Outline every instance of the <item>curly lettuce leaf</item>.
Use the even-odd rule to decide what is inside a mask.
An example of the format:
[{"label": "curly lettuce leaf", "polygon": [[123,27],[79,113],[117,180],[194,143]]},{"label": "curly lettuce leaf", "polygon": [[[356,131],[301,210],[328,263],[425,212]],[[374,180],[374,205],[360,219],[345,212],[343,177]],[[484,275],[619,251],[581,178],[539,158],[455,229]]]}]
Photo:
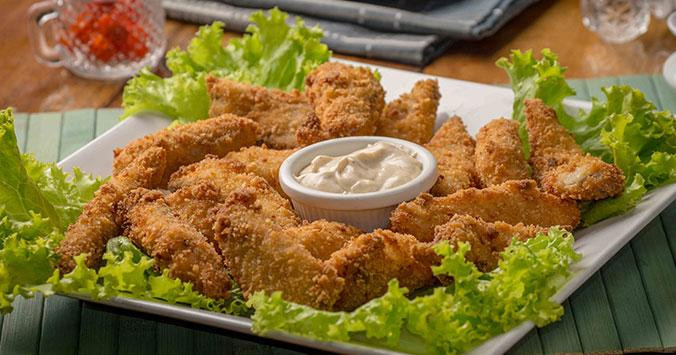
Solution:
[{"label": "curly lettuce leaf", "polygon": [[556,55],[548,49],[543,49],[541,53],[542,59],[536,60],[531,49],[522,53],[520,50],[511,50],[509,58],[500,58],[495,64],[506,71],[511,81],[514,94],[513,111],[512,118],[520,122],[519,134],[521,138],[526,158],[530,152],[530,146],[528,142],[528,136],[525,125],[524,100],[531,98],[540,98],[546,104],[556,111],[560,119],[568,116],[563,107],[562,102],[568,96],[575,95],[575,91],[566,83],[564,75],[566,68],[561,66]]},{"label": "curly lettuce leaf", "polygon": [[187,73],[176,74],[168,78],[162,78],[147,69],[143,69],[125,85],[123,96],[124,111],[122,118],[144,112],[158,112],[174,119],[196,120],[208,117],[208,112],[210,103],[204,79],[204,73],[193,74]]},{"label": "curly lettuce leaf", "polygon": [[47,219],[50,225],[57,227],[61,225],[61,221],[55,208],[47,199],[34,180],[29,177],[22,155],[19,150],[14,129],[14,121],[11,109],[0,110],[0,205],[2,209],[3,216],[12,221],[22,222],[32,220],[34,214],[38,214]]},{"label": "curly lettuce leaf", "polygon": [[468,350],[491,337],[504,332],[528,320],[532,321],[540,327],[560,318],[564,309],[550,299],[570,276],[570,264],[581,257],[573,249],[573,236],[562,229],[552,228],[545,234],[540,234],[526,242],[514,241],[502,254],[498,269],[488,273],[483,273],[463,257],[470,247],[462,242],[457,249],[443,242],[434,248],[442,258],[441,264],[433,269],[434,273],[450,276],[455,280],[452,286],[435,288],[431,294],[420,296],[410,300],[405,296],[407,289],[399,287],[395,279],[390,282],[388,292],[351,312],[328,312],[285,301],[279,291],[269,295],[260,292],[255,294],[248,303],[256,310],[252,318],[254,332],[263,333],[274,331],[283,331],[322,340],[347,341],[356,339],[369,343],[394,347],[402,345],[403,336],[412,337],[418,341],[418,348],[426,346],[428,352],[460,353]]},{"label": "curly lettuce leaf", "polygon": [[32,297],[33,293],[52,276],[54,270],[51,263],[56,259],[54,249],[62,237],[58,232],[53,232],[48,235],[38,237],[28,240],[21,238],[17,232],[5,238],[3,247],[0,251],[0,313],[11,313],[13,300],[19,295],[26,297]]},{"label": "curly lettuce leaf", "polygon": [[515,97],[513,117],[521,123],[520,134],[526,148],[528,138],[524,127],[523,100],[529,98],[539,98],[556,110],[560,123],[573,135],[584,151],[602,159],[619,167],[627,177],[624,192],[618,197],[586,204],[582,216],[584,225],[590,225],[601,220],[623,213],[633,208],[649,190],[665,184],[676,182],[676,122],[670,112],[656,110],[655,105],[646,100],[644,94],[639,90],[626,86],[613,86],[602,88],[605,97],[605,101],[592,97],[592,109],[588,112],[581,112],[575,117],[566,113],[562,104],[565,97],[575,93],[567,84],[564,77],[565,68],[560,66],[555,55],[545,48],[539,61],[534,58],[531,51],[523,52],[513,51],[509,59],[505,58],[498,60],[497,65],[505,69],[510,77]]},{"label": "curly lettuce leaf", "polygon": [[229,78],[242,82],[284,90],[303,89],[305,76],[318,65],[328,60],[332,53],[320,41],[323,35],[319,27],[307,28],[299,17],[293,26],[286,25],[287,14],[275,8],[269,11],[267,17],[261,10],[253,13],[250,19],[252,23],[242,38],[230,40],[226,46],[222,46],[224,23],[218,22],[200,28],[186,50],[176,48],[169,51],[166,56],[167,67],[174,73],[171,77],[163,79],[147,70],[143,71],[131,80],[125,87],[123,96],[124,118],[140,112],[151,111],[163,113],[171,118],[185,122],[194,121],[208,117],[209,99],[204,79],[207,74]]},{"label": "curly lettuce leaf", "polygon": [[54,250],[62,237],[62,233],[80,214],[84,204],[91,199],[102,182],[75,169],[72,176],[61,171],[55,164],[38,162],[33,156],[19,153],[15,134],[12,111],[9,109],[0,111],[0,179],[0,312],[8,312],[12,310],[11,304],[17,295],[30,296],[51,276],[54,270],[52,264],[56,257]]},{"label": "curly lettuce leaf", "polygon": [[125,297],[149,300],[159,300],[173,304],[182,304],[197,308],[223,313],[238,315],[248,315],[250,311],[243,302],[241,295],[237,289],[233,290],[233,297],[228,300],[215,300],[200,294],[192,288],[192,284],[170,277],[166,269],[160,273],[154,269],[155,261],[143,253],[137,248],[125,237],[116,237],[107,244],[107,250],[103,257],[104,265],[97,270],[86,267],[84,254],[75,258],[76,266],[72,272],[62,276],[55,272],[48,281],[54,292],[69,294],[81,294],[96,299],[106,300],[112,297]]}]

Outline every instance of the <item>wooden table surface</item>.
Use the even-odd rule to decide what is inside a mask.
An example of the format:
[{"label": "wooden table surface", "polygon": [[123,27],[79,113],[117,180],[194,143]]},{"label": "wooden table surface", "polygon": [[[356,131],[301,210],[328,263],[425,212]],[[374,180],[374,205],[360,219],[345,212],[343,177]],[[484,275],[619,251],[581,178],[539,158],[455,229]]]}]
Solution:
[{"label": "wooden table surface", "polygon": [[[390,62],[337,55],[342,58],[417,71],[441,76],[494,84],[507,83],[507,78],[503,71],[494,65],[495,60],[508,54],[511,49],[540,49],[548,47],[558,54],[562,63],[568,67],[567,78],[588,78],[636,74],[651,74],[659,72],[664,61],[676,48],[676,39],[668,30],[664,21],[653,18],[648,32],[635,41],[620,45],[606,44],[582,26],[578,0],[558,0],[554,1],[541,1],[528,9],[508,24],[493,37],[475,42],[460,42],[453,45],[441,56],[424,68],[410,66]],[[60,68],[49,68],[40,64],[34,59],[27,37],[27,9],[35,0],[0,0],[0,79],[0,107],[13,106],[17,111],[26,112],[57,111],[80,108],[120,107],[124,81],[98,81],[79,78]],[[169,47],[186,46],[198,26],[169,20],[166,25]],[[240,34],[228,33],[225,38],[231,38]]]}]

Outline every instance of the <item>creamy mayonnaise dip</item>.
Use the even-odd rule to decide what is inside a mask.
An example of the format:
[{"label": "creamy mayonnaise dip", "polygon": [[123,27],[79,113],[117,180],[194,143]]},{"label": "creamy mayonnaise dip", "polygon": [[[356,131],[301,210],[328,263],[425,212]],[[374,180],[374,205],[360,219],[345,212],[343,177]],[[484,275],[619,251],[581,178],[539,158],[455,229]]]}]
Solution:
[{"label": "creamy mayonnaise dip", "polygon": [[301,185],[321,191],[327,192],[348,194],[355,193],[363,193],[387,190],[404,184],[412,180],[422,172],[422,163],[416,159],[415,154],[398,145],[386,142],[376,142],[346,155],[336,157],[321,155],[314,158],[308,166],[301,170],[296,178]]}]

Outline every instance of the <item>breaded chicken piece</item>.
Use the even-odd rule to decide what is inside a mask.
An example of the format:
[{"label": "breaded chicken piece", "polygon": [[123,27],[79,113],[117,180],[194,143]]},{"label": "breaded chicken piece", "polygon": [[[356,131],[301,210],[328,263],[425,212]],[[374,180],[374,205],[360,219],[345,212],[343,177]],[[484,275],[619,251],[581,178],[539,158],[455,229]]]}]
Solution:
[{"label": "breaded chicken piece", "polygon": [[[294,223],[294,220],[285,220],[284,214],[277,214],[269,209],[263,190],[251,188],[242,188],[233,192],[225,203],[221,205],[216,213],[214,226],[215,236],[231,274],[241,287],[245,297],[250,297],[255,291],[265,291],[269,293],[282,290],[284,299],[322,309],[330,309],[342,288],[343,280],[336,276],[335,270],[325,269],[322,260],[316,258],[295,238],[291,238],[286,235],[282,226]],[[274,192],[268,184],[269,191]]]},{"label": "breaded chicken piece", "polygon": [[624,173],[617,166],[604,162],[600,159],[584,153],[575,141],[572,135],[559,123],[555,111],[547,106],[539,99],[525,100],[526,125],[531,147],[530,162],[534,171],[534,177],[541,185],[543,189],[562,198],[585,201],[605,199],[622,193],[625,181]]},{"label": "breaded chicken piece", "polygon": [[423,193],[414,200],[400,204],[393,213],[390,220],[392,228],[395,232],[411,234],[426,242],[434,239],[434,227],[448,222],[455,214],[465,214],[480,218],[488,222],[495,222],[500,221],[510,224],[516,224],[520,223],[547,227],[559,225],[570,230],[578,225],[580,218],[580,212],[575,202],[570,200],[563,200],[556,196],[539,190],[535,181],[531,180],[513,180],[483,189],[472,188],[459,191],[451,195],[440,197],[434,197],[429,194]]},{"label": "breaded chicken piece", "polygon": [[437,181],[430,191],[431,194],[437,196],[443,196],[451,194],[457,191],[478,185],[474,163],[474,156],[475,142],[467,132],[462,120],[456,116],[451,118],[440,127],[426,146],[436,158],[439,176]]},{"label": "breaded chicken piece", "polygon": [[189,223],[203,235],[214,245],[216,245],[213,235],[213,216],[209,213],[210,209],[215,207],[224,201],[220,189],[216,188],[211,182],[200,182],[193,185],[185,186],[166,196],[165,199],[167,204],[176,215],[180,219]]},{"label": "breaded chicken piece", "polygon": [[230,282],[221,258],[214,248],[201,233],[185,221],[179,219],[169,207],[159,190],[135,189],[117,205],[118,213],[124,218],[123,226],[124,234],[136,245],[155,260],[160,268],[168,268],[170,275],[183,281],[192,283],[197,291],[209,297],[216,299],[224,299],[229,297]]},{"label": "breaded chicken piece", "polygon": [[282,220],[290,220],[294,223],[280,225],[281,228],[288,228],[297,226],[300,222],[293,212],[290,202],[274,191],[264,179],[246,172],[244,165],[236,161],[218,158],[214,156],[208,156],[201,161],[181,168],[172,175],[168,185],[170,190],[175,191],[182,188],[203,183],[208,183],[219,190],[221,200],[225,201],[232,192],[240,188],[249,187],[265,196],[258,196],[269,204],[269,210]]},{"label": "breaded chicken piece", "polygon": [[498,185],[506,181],[513,180],[521,180],[530,178],[530,169],[525,157],[522,147],[522,143],[518,134],[519,125],[517,121],[503,118],[493,120],[481,128],[476,136],[475,163],[477,174],[481,182],[482,186],[489,186]]},{"label": "breaded chicken piece", "polygon": [[312,256],[320,260],[328,260],[332,254],[342,248],[353,239],[362,234],[362,231],[355,227],[337,222],[322,220],[317,220],[310,223],[304,223],[298,227],[285,229],[284,232],[288,237],[294,239],[308,250]]},{"label": "breaded chicken piece", "polygon": [[120,230],[117,217],[114,212],[114,205],[130,191],[139,187],[155,188],[159,186],[164,175],[166,163],[166,151],[156,146],[143,151],[139,156],[116,175],[111,177],[109,181],[101,186],[93,199],[84,206],[82,213],[74,223],[69,226],[57,250],[60,260],[58,265],[62,274],[70,273],[75,266],[74,257],[83,254],[87,254],[86,265],[93,268],[99,265],[108,240],[119,235]]},{"label": "breaded chicken piece", "polygon": [[301,93],[296,90],[289,92],[246,84],[224,78],[218,78],[210,76],[206,79],[207,88],[211,101],[209,115],[213,117],[227,113],[249,118],[261,125],[263,142],[270,147],[277,149],[288,149],[298,146],[296,139],[296,131],[313,113],[313,109],[308,99]]},{"label": "breaded chicken piece", "polygon": [[416,82],[410,93],[403,94],[397,99],[386,104],[377,126],[375,134],[379,136],[385,136],[403,139],[414,142],[421,145],[427,143],[432,137],[434,133],[434,129],[440,97],[439,86],[437,80],[428,79]]},{"label": "breaded chicken piece", "polygon": [[355,67],[335,62],[328,62],[319,66],[306,77],[306,94],[314,109],[314,114],[298,129],[296,137],[299,145],[307,145],[328,139],[348,136],[373,135],[384,106],[384,91],[380,83],[369,69],[362,67]]},{"label": "breaded chicken piece", "polygon": [[522,241],[535,237],[537,233],[546,233],[548,228],[520,223],[513,225],[498,221],[490,223],[468,215],[455,215],[446,223],[435,227],[433,245],[443,241],[447,241],[456,248],[459,242],[467,242],[471,248],[465,256],[467,260],[473,262],[480,271],[487,272],[491,271],[498,266],[500,254],[511,242],[515,238]]},{"label": "breaded chicken piece", "polygon": [[151,147],[160,147],[166,150],[167,156],[167,162],[162,182],[166,184],[170,175],[180,167],[201,160],[208,154],[223,156],[231,151],[255,144],[260,136],[260,126],[251,120],[233,115],[226,114],[218,117],[183,125],[170,129],[164,129],[132,142],[123,148],[114,149],[113,175],[117,175],[132,161],[143,152]]},{"label": "breaded chicken piece", "polygon": [[290,156],[295,150],[291,149],[285,150],[281,150],[269,149],[265,147],[255,146],[244,148],[238,151],[228,153],[224,158],[241,162],[244,166],[244,170],[249,173],[262,177],[279,193],[284,197],[288,198],[283,191],[279,182],[279,169],[284,160]]},{"label": "breaded chicken piece", "polygon": [[397,278],[401,287],[406,287],[411,291],[427,286],[433,285],[437,282],[431,267],[438,264],[439,259],[429,246],[419,242],[416,238],[410,235],[400,234],[387,230],[378,229],[370,233],[361,235],[352,241],[344,248],[334,253],[327,262],[327,267],[337,270],[338,276],[344,279],[344,286],[339,298],[332,308],[338,310],[352,310],[374,298],[381,296],[387,291],[389,281]]}]

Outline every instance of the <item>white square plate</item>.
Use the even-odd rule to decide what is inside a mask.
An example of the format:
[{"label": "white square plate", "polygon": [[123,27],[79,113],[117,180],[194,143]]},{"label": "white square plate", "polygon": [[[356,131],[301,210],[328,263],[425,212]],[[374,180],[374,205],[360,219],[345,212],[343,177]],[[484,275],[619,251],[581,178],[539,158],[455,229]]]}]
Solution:
[{"label": "white square plate", "polygon": [[[583,255],[582,259],[574,265],[572,277],[553,299],[560,304],[566,299],[656,216],[676,198],[676,183],[651,191],[635,209],[623,215],[600,222],[591,227],[576,231],[575,249]],[[437,127],[450,116],[457,115],[461,117],[472,135],[476,134],[479,128],[494,118],[511,116],[513,97],[510,89],[438,77],[442,96],[437,121]],[[146,114],[132,117],[120,123],[62,161],[59,165],[68,170],[76,166],[87,172],[102,176],[110,176],[113,158],[112,150],[140,137],[166,127],[170,121],[157,115]],[[115,298],[101,303],[117,307],[155,314],[249,334],[253,334],[249,319],[193,309],[188,307],[124,298]],[[394,99],[411,88],[415,82],[432,76],[382,67],[370,66],[381,73],[383,85],[387,92],[387,102]],[[339,352],[354,352],[378,354],[393,353],[393,351],[346,343],[322,342],[281,333],[273,333],[265,336],[275,339],[324,350]],[[508,332],[491,339],[472,351],[477,354],[505,353],[534,326],[527,322]],[[590,107],[588,102],[568,100],[565,106],[573,112]]]}]

